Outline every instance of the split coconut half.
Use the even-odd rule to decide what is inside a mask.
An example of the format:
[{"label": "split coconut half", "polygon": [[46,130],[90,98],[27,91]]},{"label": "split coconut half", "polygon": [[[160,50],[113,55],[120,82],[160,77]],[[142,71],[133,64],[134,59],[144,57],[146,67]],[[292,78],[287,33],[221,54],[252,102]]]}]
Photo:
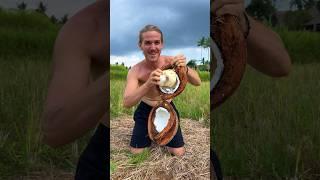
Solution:
[{"label": "split coconut half", "polygon": [[151,140],[152,140],[158,144],[163,146],[170,142],[175,135],[179,126],[179,120],[176,112],[171,104],[167,100],[171,99],[177,96],[184,90],[187,83],[186,67],[181,67],[170,65],[163,66],[161,69],[163,73],[160,77],[160,80],[158,88],[159,93],[162,100],[157,106],[153,107],[149,115],[148,120],[148,134]]},{"label": "split coconut half", "polygon": [[163,72],[163,73],[160,77],[160,82],[158,88],[160,95],[163,100],[166,100],[171,99],[179,95],[184,90],[187,83],[186,67],[174,66],[170,64],[160,68]]},{"label": "split coconut half", "polygon": [[211,110],[215,109],[224,102],[227,98],[231,96],[240,84],[242,78],[245,70],[246,65],[247,53],[246,40],[240,26],[239,21],[237,17],[229,14],[219,17],[215,17],[211,14],[212,15],[211,20],[212,23],[210,35],[211,37],[211,60],[212,58],[211,67],[210,96]]},{"label": "split coconut half", "polygon": [[155,106],[151,111],[149,115],[148,122],[148,134],[151,140],[162,146],[168,144],[176,134],[178,127],[178,119],[176,111],[174,109],[171,104],[166,101],[162,101],[159,105]]},{"label": "split coconut half", "polygon": [[161,92],[167,94],[171,94],[175,93],[178,88],[180,84],[180,80],[179,77],[176,72],[172,69],[166,69],[168,70],[164,70],[162,75],[160,75],[160,77],[159,88]]}]

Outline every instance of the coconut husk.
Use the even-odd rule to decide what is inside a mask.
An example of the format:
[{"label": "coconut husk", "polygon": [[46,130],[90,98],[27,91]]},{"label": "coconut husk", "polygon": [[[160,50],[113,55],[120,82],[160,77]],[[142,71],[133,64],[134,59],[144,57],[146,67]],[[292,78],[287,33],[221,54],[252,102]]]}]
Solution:
[{"label": "coconut husk", "polygon": [[[170,142],[177,132],[178,126],[179,124],[177,114],[171,104],[165,101],[161,101],[157,106],[153,107],[149,115],[148,120],[148,134],[151,140],[162,146],[167,144]],[[156,111],[159,107],[163,107],[163,108],[167,109],[170,114],[170,117],[167,126],[160,132],[157,131],[154,124],[155,117]]]},{"label": "coconut husk", "polygon": [[174,66],[170,64],[168,65],[166,65],[160,68],[162,70],[173,69],[177,74],[180,81],[180,82],[179,86],[175,92],[171,94],[167,94],[161,91],[159,86],[158,85],[158,90],[162,99],[164,100],[171,99],[179,95],[184,90],[187,83],[188,82],[186,72],[186,67],[176,66]]},{"label": "coconut husk", "polygon": [[[217,107],[224,102],[227,98],[231,96],[240,84],[242,78],[245,70],[247,55],[247,49],[246,40],[243,32],[241,28],[239,23],[239,19],[235,16],[227,14],[218,18],[213,16],[212,18],[211,33],[211,37],[218,46],[221,53],[224,65],[224,69],[219,81],[213,89],[212,88],[210,94],[211,104],[211,111]],[[215,68],[216,66],[216,60],[214,56],[211,58],[213,61],[212,67]],[[212,56],[213,54],[212,50],[211,52]],[[214,70],[210,72],[214,72]]]}]

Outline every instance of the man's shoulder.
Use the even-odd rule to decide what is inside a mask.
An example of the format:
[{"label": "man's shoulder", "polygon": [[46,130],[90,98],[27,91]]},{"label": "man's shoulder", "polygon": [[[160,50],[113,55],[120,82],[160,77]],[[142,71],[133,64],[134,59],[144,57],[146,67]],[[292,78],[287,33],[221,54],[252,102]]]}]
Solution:
[{"label": "man's shoulder", "polygon": [[106,8],[102,7],[99,7],[99,6],[101,2],[95,2],[85,7],[72,16],[70,18],[63,26],[60,31],[60,35],[62,33],[66,33],[70,35],[71,36],[80,36],[84,35],[88,36],[88,38],[92,39],[92,36],[96,34],[95,32],[99,31],[99,29],[101,25],[101,21],[105,21],[106,17]]},{"label": "man's shoulder", "polygon": [[140,61],[140,62],[132,66],[132,69],[131,67],[130,71],[135,72],[140,71],[144,66],[144,65],[143,61]]},{"label": "man's shoulder", "polygon": [[167,63],[168,63],[172,62],[173,58],[173,56],[162,55],[161,57],[163,60],[164,61]]},{"label": "man's shoulder", "polygon": [[67,51],[71,52],[74,51],[80,51],[84,53],[88,53],[91,51],[92,47],[96,40],[95,36],[98,30],[97,15],[98,14],[93,11],[97,8],[95,4],[91,4],[78,12],[69,19],[61,28],[57,37],[55,47],[56,53],[59,53]]},{"label": "man's shoulder", "polygon": [[75,33],[85,31],[94,31],[96,27],[96,23],[97,15],[94,11],[95,7],[93,5],[89,5],[78,12],[71,17],[61,29],[61,31],[71,31]]}]

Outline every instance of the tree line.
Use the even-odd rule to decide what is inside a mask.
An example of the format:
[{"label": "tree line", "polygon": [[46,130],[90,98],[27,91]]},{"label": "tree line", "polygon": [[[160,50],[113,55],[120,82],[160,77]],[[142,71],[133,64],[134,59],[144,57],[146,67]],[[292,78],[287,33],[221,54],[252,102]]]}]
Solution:
[{"label": "tree line", "polygon": [[[63,15],[60,19],[59,19],[53,15],[52,15],[49,17],[51,22],[55,24],[65,24],[68,20],[68,14]],[[47,5],[40,1],[38,4],[36,9],[34,10],[37,12],[43,15],[47,16],[46,12],[47,10]],[[17,8],[18,10],[25,11],[27,9],[27,5],[23,0],[21,3],[17,3]]]},{"label": "tree line", "polygon": [[[310,9],[315,7],[320,13],[320,0],[290,0],[289,2],[290,6],[290,10],[288,11],[284,14],[284,18],[282,23],[290,30],[303,30],[304,28],[304,24],[311,20],[313,18],[310,13]],[[272,0],[252,0],[250,4],[247,6],[246,11],[252,16],[261,21],[267,22],[273,26],[277,26],[279,24],[279,20],[277,15],[276,14],[276,9],[274,4]]]}]

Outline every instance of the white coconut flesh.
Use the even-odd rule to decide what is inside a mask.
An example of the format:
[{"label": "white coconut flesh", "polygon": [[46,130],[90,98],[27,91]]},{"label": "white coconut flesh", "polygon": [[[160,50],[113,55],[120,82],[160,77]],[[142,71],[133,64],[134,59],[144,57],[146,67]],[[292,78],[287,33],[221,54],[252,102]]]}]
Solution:
[{"label": "white coconut flesh", "polygon": [[213,75],[211,79],[210,86],[210,91],[212,91],[215,87],[216,85],[219,81],[222,75],[224,69],[224,65],[222,55],[220,51],[218,46],[217,45],[213,40],[214,39],[210,38],[211,42],[211,54],[212,52],[214,56],[217,61],[217,66],[215,70],[214,71]]},{"label": "white coconut flesh", "polygon": [[163,108],[164,107],[160,107],[156,109],[156,112],[154,122],[155,127],[158,132],[160,132],[166,127],[168,123],[170,118],[170,114],[167,109]]},{"label": "white coconut flesh", "polygon": [[160,80],[159,85],[161,92],[168,94],[173,94],[178,88],[180,84],[180,80],[176,72],[170,69],[168,70],[164,70],[162,75],[160,75]]}]

